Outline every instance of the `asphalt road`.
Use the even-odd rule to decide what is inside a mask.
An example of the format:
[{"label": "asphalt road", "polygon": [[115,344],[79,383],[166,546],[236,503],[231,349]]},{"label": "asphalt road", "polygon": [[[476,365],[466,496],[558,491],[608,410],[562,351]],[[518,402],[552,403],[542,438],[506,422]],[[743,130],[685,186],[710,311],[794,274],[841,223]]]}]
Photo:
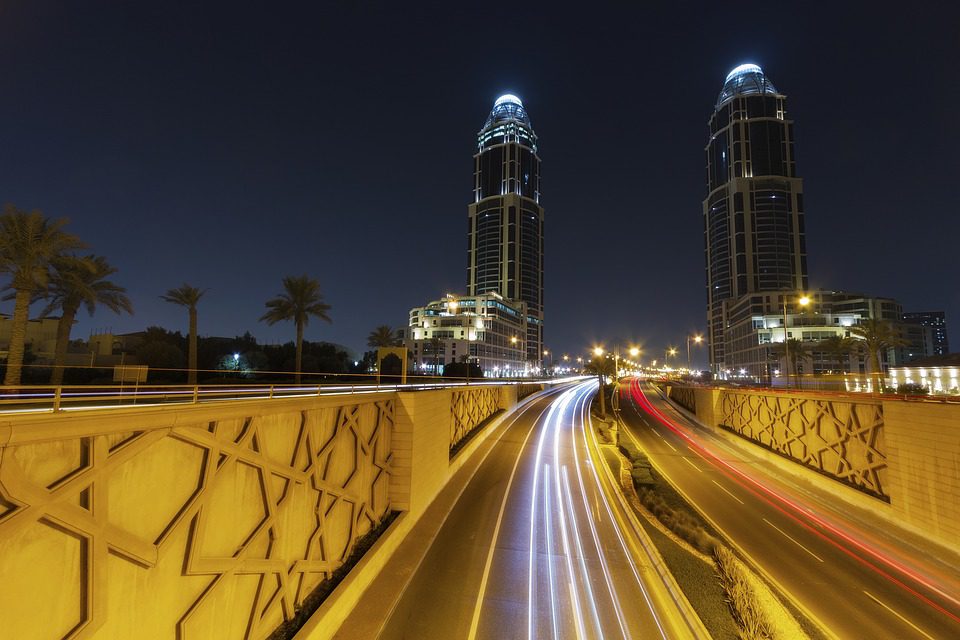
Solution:
[{"label": "asphalt road", "polygon": [[628,433],[647,452],[652,462],[697,508],[826,629],[841,638],[960,638],[960,572],[929,549],[913,548],[884,527],[871,527],[839,503],[832,503],[802,487],[724,441],[721,437],[701,428],[666,402],[652,387],[635,381],[621,385],[621,415]]},{"label": "asphalt road", "polygon": [[384,639],[509,638],[693,638],[697,626],[684,617],[638,541],[624,524],[625,515],[601,469],[596,470],[587,451],[596,446],[584,424],[597,383],[590,381],[547,396],[527,406],[507,426],[449,514],[425,558],[411,578],[379,637]]}]

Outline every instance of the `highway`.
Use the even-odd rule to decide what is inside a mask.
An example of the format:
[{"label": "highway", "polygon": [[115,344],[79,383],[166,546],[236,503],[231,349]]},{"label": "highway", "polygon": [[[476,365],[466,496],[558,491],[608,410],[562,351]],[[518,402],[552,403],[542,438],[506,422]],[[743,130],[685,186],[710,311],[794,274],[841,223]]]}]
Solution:
[{"label": "highway", "polygon": [[819,624],[839,638],[960,638],[960,572],[932,551],[910,547],[880,525],[860,518],[839,501],[831,501],[803,487],[692,421],[662,398],[653,387],[633,379],[621,383],[620,409],[626,432],[648,455],[655,466],[708,520],[750,558]]},{"label": "highway", "polygon": [[698,620],[675,594],[675,586],[657,570],[645,544],[634,533],[628,516],[602,465],[595,469],[589,451],[597,453],[596,442],[585,423],[597,383],[590,380],[546,394],[514,415],[448,515],[426,555],[410,579],[379,635],[380,639],[422,638],[679,638],[706,637]]}]

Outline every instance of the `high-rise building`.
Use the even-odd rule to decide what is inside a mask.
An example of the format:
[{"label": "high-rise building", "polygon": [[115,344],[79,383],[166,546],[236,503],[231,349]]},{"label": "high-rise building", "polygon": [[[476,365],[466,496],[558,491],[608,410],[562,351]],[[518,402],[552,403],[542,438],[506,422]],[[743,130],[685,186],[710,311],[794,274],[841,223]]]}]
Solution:
[{"label": "high-rise building", "polygon": [[929,344],[923,351],[922,356],[937,355],[945,355],[949,353],[949,345],[944,311],[929,311],[927,312],[914,312],[904,313],[902,318],[905,323],[919,325],[929,329]]},{"label": "high-rise building", "polygon": [[786,115],[786,97],[778,91],[757,64],[742,64],[728,74],[709,121],[709,140],[706,146],[707,195],[703,202],[709,347],[710,363],[715,372],[727,368],[727,332],[730,308],[739,298],[760,292],[801,291],[808,289],[807,261],[805,241],[802,180],[796,175],[793,123]]},{"label": "high-rise building", "polygon": [[540,160],[537,149],[537,138],[526,110],[518,97],[508,94],[499,97],[478,135],[474,166],[473,202],[468,206],[468,295],[475,296],[494,291],[506,299],[525,303],[527,314],[526,357],[528,361],[540,362],[543,345],[543,249],[544,211],[540,204]]}]

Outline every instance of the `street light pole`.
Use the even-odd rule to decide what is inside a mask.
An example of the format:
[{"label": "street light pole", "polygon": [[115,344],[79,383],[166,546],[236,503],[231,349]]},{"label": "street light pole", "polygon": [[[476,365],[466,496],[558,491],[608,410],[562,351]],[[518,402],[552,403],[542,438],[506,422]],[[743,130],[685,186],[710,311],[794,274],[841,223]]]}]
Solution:
[{"label": "street light pole", "polygon": [[783,319],[784,341],[785,364],[786,368],[786,386],[791,388],[791,372],[789,352],[789,344],[787,328],[787,317],[786,304],[787,296],[784,294],[783,301]]},{"label": "street light pole", "polygon": [[702,342],[702,336],[698,334],[699,335],[694,336],[687,336],[686,342],[687,348],[687,366],[688,372],[691,368],[690,342],[692,337],[697,345]]},{"label": "street light pole", "polygon": [[[789,352],[789,342],[787,326],[787,305],[786,307],[787,298],[786,293],[783,297],[783,319],[784,341],[784,349],[787,371],[787,387],[791,387],[791,368]],[[810,303],[810,299],[808,296],[804,295],[797,300],[799,306],[803,307]]]}]

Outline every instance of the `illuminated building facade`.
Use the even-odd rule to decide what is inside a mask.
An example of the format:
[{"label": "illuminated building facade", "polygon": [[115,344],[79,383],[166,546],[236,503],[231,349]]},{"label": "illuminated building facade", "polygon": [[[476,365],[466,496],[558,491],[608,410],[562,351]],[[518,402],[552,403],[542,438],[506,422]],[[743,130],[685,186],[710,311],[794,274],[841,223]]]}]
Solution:
[{"label": "illuminated building facade", "polygon": [[[866,364],[865,353],[856,350],[843,359],[819,347],[818,343],[832,337],[857,338],[850,328],[872,318],[897,326],[902,312],[902,306],[894,299],[841,291],[821,290],[810,292],[798,290],[753,293],[729,302],[726,306],[726,363],[720,374],[744,375],[763,381],[776,382],[786,369],[785,359],[774,355],[773,345],[783,342],[785,338],[799,340],[805,344],[805,355],[797,364],[799,375],[833,373],[864,373]],[[899,350],[892,348],[880,355],[884,366],[901,363]],[[802,307],[797,301],[804,295],[810,302]]]},{"label": "illuminated building facade", "polygon": [[526,308],[525,357],[527,361],[539,365],[543,344],[543,246],[544,212],[540,204],[540,160],[537,150],[537,138],[526,110],[520,99],[508,93],[498,98],[478,135],[474,166],[473,201],[468,208],[468,293],[471,297],[496,291],[504,300],[521,301]]},{"label": "illuminated building facade", "polygon": [[709,140],[706,147],[707,195],[702,204],[705,244],[709,354],[712,369],[716,372],[736,366],[729,360],[727,331],[732,321],[731,310],[743,297],[762,292],[807,290],[808,282],[804,224],[802,180],[796,175],[793,122],[786,117],[786,100],[757,65],[745,64],[735,68],[728,74],[709,121]]},{"label": "illuminated building facade", "polygon": [[495,292],[473,296],[449,296],[430,302],[426,306],[410,309],[408,328],[405,332],[405,345],[409,349],[415,371],[432,375],[440,375],[445,364],[467,360],[481,367],[486,377],[511,377],[529,375],[525,337],[527,333],[527,308],[524,302],[507,300]]},{"label": "illuminated building facade", "polygon": [[913,348],[909,356],[910,360],[921,356],[946,355],[950,352],[949,347],[945,315],[944,311],[928,311],[926,312],[914,312],[904,313],[902,318],[907,327],[920,327],[913,332],[922,336],[920,341],[908,339],[909,346]]}]

